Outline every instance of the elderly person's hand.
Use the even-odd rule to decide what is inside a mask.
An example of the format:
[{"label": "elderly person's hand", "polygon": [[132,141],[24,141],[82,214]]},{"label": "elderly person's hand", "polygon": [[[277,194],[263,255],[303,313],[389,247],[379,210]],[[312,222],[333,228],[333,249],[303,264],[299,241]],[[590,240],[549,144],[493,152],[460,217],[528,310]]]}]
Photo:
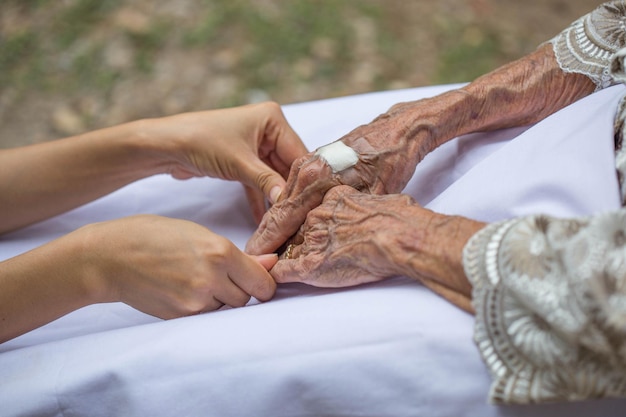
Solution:
[{"label": "elderly person's hand", "polygon": [[349,185],[361,191],[373,194],[399,193],[411,178],[417,163],[432,146],[432,135],[428,128],[428,117],[423,113],[424,118],[418,123],[410,115],[408,106],[397,105],[368,124],[358,127],[338,141],[323,147],[295,161],[291,169],[286,188],[279,202],[273,205],[263,219],[259,227],[248,243],[246,250],[254,254],[271,252],[279,248],[301,225],[309,211],[319,205],[327,191],[336,185]]},{"label": "elderly person's hand", "polygon": [[373,194],[396,193],[401,191],[424,156],[440,145],[456,137],[469,133],[530,124],[542,119],[559,109],[594,91],[595,85],[584,75],[567,73],[561,70],[550,45],[546,44],[519,60],[481,77],[466,86],[433,97],[411,102],[397,104],[369,124],[359,127],[339,140],[356,152],[357,164],[340,171],[334,170],[316,154],[310,154],[294,162],[286,188],[279,202],[268,211],[246,247],[247,252],[258,254],[276,250],[299,229],[308,211],[320,204],[326,191],[339,184],[349,185],[359,190]]},{"label": "elderly person's hand", "polygon": [[377,281],[393,276],[404,275],[418,280],[465,310],[470,310],[471,287],[464,273],[462,262],[462,251],[465,244],[474,233],[484,227],[483,223],[460,217],[442,215],[423,208],[408,195],[372,195],[359,192],[348,186],[338,186],[328,192],[322,204],[310,212],[305,222],[291,241],[286,252],[270,272],[278,283],[301,282],[320,287],[342,287]]},{"label": "elderly person's hand", "polygon": [[277,255],[250,256],[242,252],[230,241],[193,222],[151,215],[140,215],[88,225],[51,242],[2,263],[0,302],[0,342],[10,339],[86,305],[108,302],[123,302],[145,313],[166,319],[190,315],[215,310],[225,305],[233,307],[243,306],[253,297],[261,301],[269,300],[274,294],[276,285],[268,270],[276,263]]}]

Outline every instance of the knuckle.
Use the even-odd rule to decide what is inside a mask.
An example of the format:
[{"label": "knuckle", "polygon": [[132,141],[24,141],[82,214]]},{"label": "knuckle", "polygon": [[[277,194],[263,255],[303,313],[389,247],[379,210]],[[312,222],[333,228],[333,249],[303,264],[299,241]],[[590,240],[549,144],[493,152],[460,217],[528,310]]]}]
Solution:
[{"label": "knuckle", "polygon": [[229,261],[232,255],[233,249],[233,244],[227,239],[220,236],[215,238],[213,243],[208,251],[207,257],[214,265],[219,266],[225,264]]},{"label": "knuckle", "polygon": [[411,205],[415,203],[415,199],[411,196],[406,194],[402,194],[401,197],[401,202],[407,205]]},{"label": "knuckle", "polygon": [[263,280],[259,280],[252,295],[260,301],[266,301],[270,300],[273,296],[276,290],[276,282],[272,279],[265,279]]},{"label": "knuckle", "polygon": [[401,110],[408,106],[409,103],[405,102],[399,102],[390,107],[389,111],[387,112],[392,113],[393,113]]},{"label": "knuckle", "polygon": [[211,292],[211,285],[208,279],[199,276],[195,276],[197,277],[190,278],[186,286],[186,292],[189,296],[190,299],[200,294],[205,294]]},{"label": "knuckle", "polygon": [[261,189],[265,189],[271,182],[274,176],[272,172],[268,171],[258,172],[254,181]]},{"label": "knuckle", "polygon": [[307,166],[308,162],[314,159],[314,155],[311,153],[309,153],[304,155],[297,158],[293,163],[291,169],[291,173],[299,173],[300,171],[301,170]]},{"label": "knuckle", "polygon": [[253,104],[254,108],[255,108],[263,114],[270,119],[277,118],[281,118],[282,120],[283,115],[281,107],[276,101],[269,100]]},{"label": "knuckle", "polygon": [[320,172],[321,170],[317,167],[311,164],[307,164],[306,166],[302,167],[298,174],[298,181],[304,184],[309,184],[314,182],[315,180],[320,178]]},{"label": "knuckle", "polygon": [[246,305],[249,301],[251,298],[251,296],[247,294],[243,293],[242,295],[235,298],[228,303],[232,307],[242,307]]},{"label": "knuckle", "polygon": [[282,114],[282,112],[280,104],[275,101],[271,100],[269,100],[262,103],[261,104],[262,106],[272,113],[278,113]]},{"label": "knuckle", "polygon": [[207,306],[205,302],[199,298],[193,297],[194,298],[189,298],[184,301],[180,303],[180,310],[182,316],[186,316],[199,314],[207,310]]}]

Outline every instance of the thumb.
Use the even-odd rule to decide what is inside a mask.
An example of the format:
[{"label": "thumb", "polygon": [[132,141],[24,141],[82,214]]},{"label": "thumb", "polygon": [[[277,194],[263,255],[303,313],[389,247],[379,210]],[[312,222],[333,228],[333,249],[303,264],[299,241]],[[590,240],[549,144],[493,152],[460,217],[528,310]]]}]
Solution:
[{"label": "thumb", "polygon": [[278,260],[278,255],[276,254],[266,254],[262,255],[248,255],[250,256],[262,265],[265,269],[269,271],[276,264]]},{"label": "thumb", "polygon": [[273,204],[277,202],[286,184],[286,182],[280,174],[269,167],[260,160],[257,160],[246,165],[246,168],[244,174],[245,178],[243,182],[262,191],[266,198]]}]

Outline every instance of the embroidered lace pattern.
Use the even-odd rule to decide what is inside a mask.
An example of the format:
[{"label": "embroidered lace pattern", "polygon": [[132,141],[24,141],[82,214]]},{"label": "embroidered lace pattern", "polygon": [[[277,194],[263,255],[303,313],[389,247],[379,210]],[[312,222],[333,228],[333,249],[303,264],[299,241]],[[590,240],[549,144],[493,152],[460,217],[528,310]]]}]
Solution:
[{"label": "embroidered lace pattern", "polygon": [[[476,312],[475,342],[493,378],[489,399],[495,403],[525,403],[578,400],[626,395],[626,207],[616,212],[581,219],[560,219],[543,216],[530,216],[489,225],[472,237],[463,250],[465,272],[473,286],[473,301]],[[626,1],[614,1],[605,4],[576,22],[551,41],[560,66],[566,71],[586,74],[601,88],[619,82],[626,82],[626,50],[620,50],[626,43]],[[624,206],[626,166],[626,146],[622,146],[626,122],[626,101],[622,100],[617,112],[615,128],[616,162]]]},{"label": "embroidered lace pattern", "polygon": [[560,66],[564,71],[583,74],[592,79],[599,89],[607,87],[614,83],[609,71],[609,65],[613,54],[626,45],[626,1],[612,1],[604,4],[589,14],[584,16],[573,23],[565,30],[551,40],[556,58]]},{"label": "embroidered lace pattern", "polygon": [[567,401],[626,395],[626,210],[586,219],[571,220],[534,216],[490,225],[471,238],[464,251],[464,265],[474,287],[473,299],[476,311],[475,342],[494,379],[489,398],[494,403],[528,403],[554,401]]}]

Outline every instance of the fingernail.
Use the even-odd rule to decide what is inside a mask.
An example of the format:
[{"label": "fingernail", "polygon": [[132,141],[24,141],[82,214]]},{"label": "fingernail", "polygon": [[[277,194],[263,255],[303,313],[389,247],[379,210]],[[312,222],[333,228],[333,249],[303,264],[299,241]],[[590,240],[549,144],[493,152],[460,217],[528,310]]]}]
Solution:
[{"label": "fingernail", "polygon": [[276,185],[270,191],[269,199],[272,204],[276,203],[276,202],[280,196],[282,191],[280,186]]},{"label": "fingernail", "polygon": [[278,255],[274,253],[275,254],[267,254],[255,256],[256,261],[261,265],[268,271],[274,267],[278,260]]}]

